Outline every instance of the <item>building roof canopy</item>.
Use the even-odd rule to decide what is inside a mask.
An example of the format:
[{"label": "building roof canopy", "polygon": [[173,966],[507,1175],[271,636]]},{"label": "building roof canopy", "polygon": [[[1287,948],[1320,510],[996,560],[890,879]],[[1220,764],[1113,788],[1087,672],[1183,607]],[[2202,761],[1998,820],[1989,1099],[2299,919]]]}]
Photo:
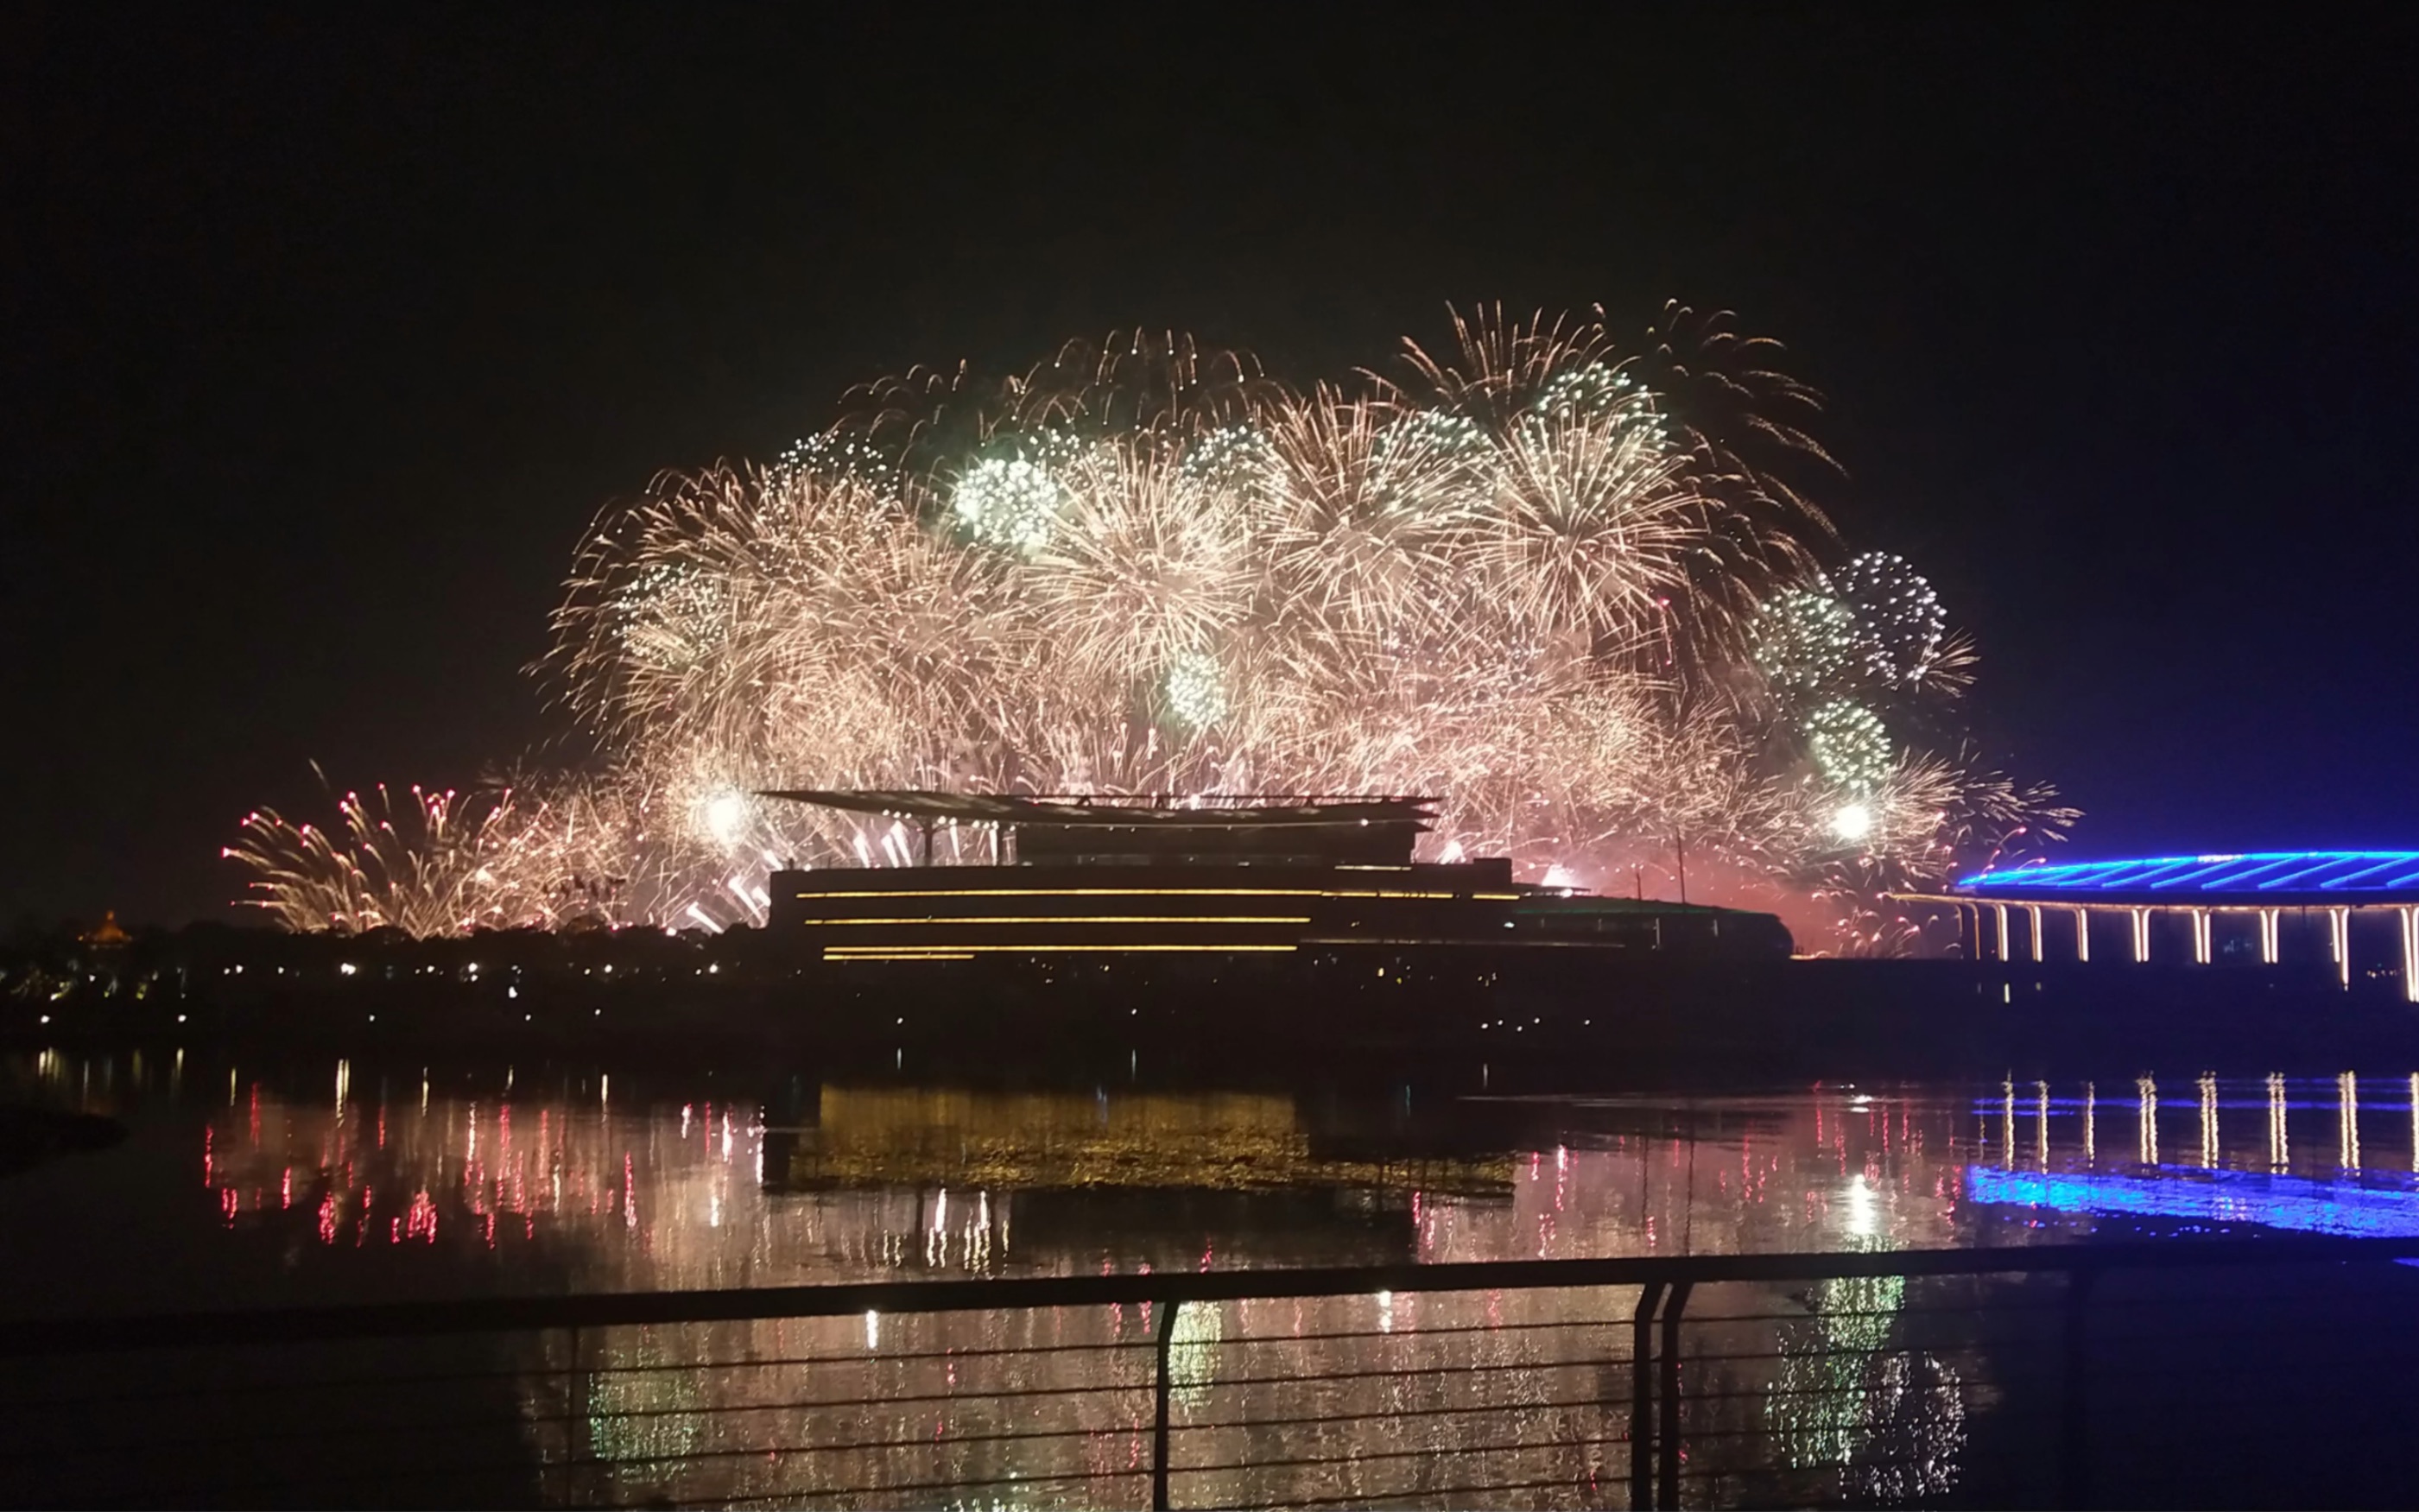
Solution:
[{"label": "building roof canopy", "polygon": [[1154,830],[1332,827],[1378,824],[1427,826],[1436,799],[1411,796],[1214,795],[1195,796],[1084,795],[1076,795],[962,794],[916,790],[843,791],[772,790],[757,795],[801,802],[837,810],[932,822],[1044,827],[1147,826]]}]

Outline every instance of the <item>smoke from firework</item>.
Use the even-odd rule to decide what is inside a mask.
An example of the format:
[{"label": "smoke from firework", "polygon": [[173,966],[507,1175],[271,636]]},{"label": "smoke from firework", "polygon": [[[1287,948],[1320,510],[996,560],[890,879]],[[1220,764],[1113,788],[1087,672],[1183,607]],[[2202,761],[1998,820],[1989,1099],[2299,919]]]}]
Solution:
[{"label": "smoke from firework", "polygon": [[[1675,309],[1630,352],[1595,321],[1463,319],[1441,356],[1410,347],[1398,378],[1298,389],[1179,338],[1071,348],[1009,380],[919,372],[865,387],[835,424],[772,464],[662,476],[640,501],[604,514],[580,546],[541,671],[598,741],[604,763],[527,810],[498,805],[468,841],[440,822],[418,843],[348,815],[348,841],[255,815],[231,853],[251,866],[261,903],[295,928],[455,930],[485,922],[560,922],[569,906],[620,920],[716,924],[761,918],[768,865],[901,862],[903,838],[843,816],[758,804],[760,788],[941,788],[1010,793],[1422,793],[1443,800],[1429,856],[1510,855],[1521,874],[1619,886],[1687,845],[1692,868],[1851,902],[1843,945],[1882,942],[1869,902],[1886,887],[1937,876],[1964,852],[2056,834],[2072,813],[1910,737],[1942,728],[1969,658],[1923,579],[1894,555],[1846,556],[1790,474],[1826,460],[1801,426],[1813,396],[1764,365],[1770,348]],[[986,859],[988,836],[951,835],[949,853]]]}]

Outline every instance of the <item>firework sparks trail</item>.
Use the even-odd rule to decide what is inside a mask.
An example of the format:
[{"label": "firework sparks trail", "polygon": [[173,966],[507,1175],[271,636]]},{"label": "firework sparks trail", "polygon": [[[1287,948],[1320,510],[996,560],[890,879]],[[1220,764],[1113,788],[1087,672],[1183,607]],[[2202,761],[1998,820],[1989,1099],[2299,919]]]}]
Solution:
[{"label": "firework sparks trail", "polygon": [[474,928],[561,923],[610,909],[622,881],[609,870],[627,847],[630,827],[621,815],[601,814],[578,800],[558,806],[529,802],[510,788],[470,797],[412,787],[405,803],[381,785],[368,797],[351,791],[337,801],[341,831],[288,822],[271,810],[256,810],[244,820],[237,842],[223,852],[253,872],[255,901],[291,927],[353,933],[392,928],[418,936],[462,933]]},{"label": "firework sparks trail", "polygon": [[[1970,651],[1915,569],[1886,552],[1836,560],[1830,527],[1788,475],[1826,458],[1799,424],[1814,395],[1768,367],[1771,348],[1675,307],[1630,351],[1594,319],[1460,317],[1448,353],[1408,347],[1398,377],[1299,390],[1175,336],[1072,347],[1008,381],[923,371],[857,390],[840,422],[767,466],[662,474],[639,501],[602,514],[578,548],[541,673],[606,752],[601,769],[463,801],[415,790],[404,816],[348,794],[337,834],[255,813],[228,852],[251,871],[257,902],[291,927],[436,932],[593,916],[676,926],[761,918],[768,866],[904,863],[906,837],[850,816],[756,802],[765,787],[927,788],[1039,793],[1422,792],[1443,800],[1426,856],[1510,855],[1518,872],[1612,884],[1687,843],[1692,860],[1842,903],[1840,948],[1877,949],[1872,900],[1977,852],[2053,838],[2073,817],[2051,795],[1919,748],[1969,682]],[[992,859],[990,835],[948,830],[939,858]]]}]

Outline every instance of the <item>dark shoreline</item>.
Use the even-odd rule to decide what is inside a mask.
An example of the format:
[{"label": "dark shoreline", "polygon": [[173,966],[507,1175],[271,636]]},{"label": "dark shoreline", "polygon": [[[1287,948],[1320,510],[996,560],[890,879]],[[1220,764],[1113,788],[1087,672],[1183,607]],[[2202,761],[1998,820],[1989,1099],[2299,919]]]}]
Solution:
[{"label": "dark shoreline", "polygon": [[497,965],[316,980],[223,972],[177,991],[72,995],[54,1002],[0,999],[0,1045],[329,1053],[367,1057],[524,1057],[553,1061],[725,1064],[732,1058],[990,1077],[1124,1070],[1146,1057],[1160,1074],[1298,1078],[1306,1070],[1347,1080],[1464,1079],[1473,1066],[1530,1089],[1699,1087],[1730,1090],[1852,1077],[2118,1075],[2188,1066],[2226,1074],[2409,1069],[2419,1062],[2419,1012],[2389,981],[2340,989],[2326,971],[2306,966],[2149,966],[1947,961],[1591,961],[1514,978],[1477,962],[1431,959],[1272,972],[1260,963],[1041,973],[1027,968],[935,975],[932,967],[777,970],[567,972]]}]

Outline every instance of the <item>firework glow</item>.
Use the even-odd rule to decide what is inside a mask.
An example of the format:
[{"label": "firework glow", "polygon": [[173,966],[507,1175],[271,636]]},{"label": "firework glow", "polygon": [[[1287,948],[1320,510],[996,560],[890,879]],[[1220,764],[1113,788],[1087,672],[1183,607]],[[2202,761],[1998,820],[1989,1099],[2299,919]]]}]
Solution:
[{"label": "firework glow", "polygon": [[[904,864],[917,857],[896,825],[755,798],[774,787],[1067,794],[1425,794],[1442,800],[1425,858],[1508,855],[1520,877],[1622,891],[1665,882],[1680,846],[1690,875],[1751,906],[1803,905],[1791,920],[1810,947],[1875,950],[1906,943],[1880,894],[2058,835],[2072,812],[1980,764],[1955,732],[1973,657],[1924,579],[1895,554],[1847,552],[1798,479],[1838,476],[1809,431],[1816,396],[1772,369],[1777,348],[1673,305],[1633,344],[1590,318],[1461,317],[1439,351],[1409,344],[1393,372],[1301,388],[1179,336],[1074,346],[1007,379],[922,369],[854,391],[835,422],[774,462],[662,475],[637,501],[607,510],[578,547],[538,675],[596,745],[594,763],[464,801],[415,791],[403,814],[347,794],[334,833],[256,812],[227,852],[250,872],[256,902],[291,928],[432,932],[587,919],[690,927],[763,921],[769,867]],[[968,827],[939,836],[936,860],[993,860],[994,837]]]}]

